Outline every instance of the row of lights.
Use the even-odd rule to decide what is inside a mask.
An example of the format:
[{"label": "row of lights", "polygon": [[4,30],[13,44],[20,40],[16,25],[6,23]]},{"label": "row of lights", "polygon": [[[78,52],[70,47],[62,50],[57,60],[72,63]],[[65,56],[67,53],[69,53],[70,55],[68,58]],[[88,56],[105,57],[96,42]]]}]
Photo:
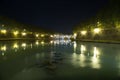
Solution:
[{"label": "row of lights", "polygon": [[[7,45],[4,45],[0,46],[0,51],[2,55],[3,56],[4,56],[6,51],[8,51],[8,49],[14,49],[16,53],[20,48],[20,47],[25,50],[26,50],[26,49],[29,45],[32,49],[33,48],[33,44],[32,43],[28,45],[27,43],[18,44],[16,41],[11,48],[7,48]],[[56,41],[50,41],[50,44],[65,44],[65,45],[69,43],[71,41],[65,41],[59,42],[58,40]],[[46,43],[44,41],[38,42],[40,41],[36,41],[35,44],[38,48],[39,45],[44,46]]]},{"label": "row of lights", "polygon": [[[101,32],[101,28],[95,28],[93,31],[94,34],[99,34]],[[81,35],[86,35],[87,33],[87,31],[85,30],[83,31],[81,31]]]},{"label": "row of lights", "polygon": [[[19,34],[23,35],[21,36],[26,36],[28,34],[25,30],[20,33],[17,29],[16,31],[12,31],[13,34],[16,38],[18,35]],[[68,38],[71,36],[67,35],[61,35],[53,34],[55,35],[50,35],[51,38],[58,38],[62,36],[63,36],[63,38],[67,37]],[[44,37],[45,35],[46,34],[42,34],[36,33],[35,36],[36,38],[40,37]],[[6,33],[7,35],[7,30],[3,29],[1,31],[0,29],[0,33],[5,35]]]},{"label": "row of lights", "polygon": [[[26,36],[27,34],[28,33],[24,31],[20,33],[20,32],[16,30],[17,31],[12,31],[12,32],[14,36],[18,36],[18,34],[21,34],[22,36]],[[1,31],[0,29],[0,33],[5,35],[6,33],[7,35],[7,30],[3,29]],[[41,33],[41,37],[44,37],[46,35],[42,34]],[[39,37],[39,34],[35,34],[36,37]]]},{"label": "row of lights", "polygon": [[[102,29],[100,28],[95,28],[93,31],[94,34],[99,34],[100,33]],[[81,35],[85,36],[87,34],[87,30],[82,30],[84,31],[80,31]],[[74,37],[78,36],[76,35],[78,34],[74,33]]]}]

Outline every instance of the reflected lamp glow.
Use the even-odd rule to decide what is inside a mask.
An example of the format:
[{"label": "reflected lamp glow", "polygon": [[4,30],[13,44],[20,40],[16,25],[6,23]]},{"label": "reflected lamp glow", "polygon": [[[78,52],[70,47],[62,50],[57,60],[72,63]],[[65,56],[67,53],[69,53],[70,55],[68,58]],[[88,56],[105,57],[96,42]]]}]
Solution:
[{"label": "reflected lamp glow", "polygon": [[21,47],[22,46],[25,50],[26,45],[27,47],[26,43],[22,43]]},{"label": "reflected lamp glow", "polygon": [[7,47],[5,46],[1,46],[1,51],[6,51],[7,49]]},{"label": "reflected lamp glow", "polygon": [[19,47],[17,43],[16,42],[13,46],[13,50],[14,49],[20,48]]},{"label": "reflected lamp glow", "polygon": [[92,68],[94,68],[99,69],[101,66],[99,62],[100,62],[98,57],[97,56],[100,52],[99,51],[95,46],[94,48],[93,54],[94,52],[94,54],[92,58],[92,64],[91,62]]},{"label": "reflected lamp glow", "polygon": [[2,56],[6,55],[4,54],[6,53],[2,52]]},{"label": "reflected lamp glow", "polygon": [[43,41],[41,41],[41,43],[43,46],[45,42]]},{"label": "reflected lamp glow", "polygon": [[2,30],[1,31],[2,34],[6,34],[7,32],[8,31],[4,29]]},{"label": "reflected lamp glow", "polygon": [[74,48],[74,53],[76,53],[76,51],[77,43],[75,41],[73,46]]},{"label": "reflected lamp glow", "polygon": [[100,69],[101,67],[101,66],[99,62],[100,62],[98,58],[93,57],[92,59],[92,63],[91,64],[92,68]]},{"label": "reflected lamp glow", "polygon": [[86,65],[86,63],[84,62],[86,59],[85,55],[84,54],[80,54],[80,58],[79,56],[80,61],[79,64],[80,62],[80,67],[85,67]]},{"label": "reflected lamp glow", "polygon": [[37,41],[34,43],[37,45],[39,45],[39,42]]},{"label": "reflected lamp glow", "polygon": [[95,28],[94,31],[95,34],[99,34],[101,31],[101,29],[99,28]]},{"label": "reflected lamp glow", "polygon": [[55,44],[58,42],[54,41],[54,45]]},{"label": "reflected lamp glow", "polygon": [[74,60],[75,59],[77,58],[77,54],[75,53],[74,52],[72,56]]},{"label": "reflected lamp glow", "polygon": [[81,35],[86,35],[87,33],[87,31],[81,31]]},{"label": "reflected lamp glow", "polygon": [[83,45],[81,45],[81,54],[85,52],[86,51],[86,47]]},{"label": "reflected lamp glow", "polygon": [[30,47],[33,48],[33,44],[31,42]]},{"label": "reflected lamp glow", "polygon": [[98,57],[96,56],[100,54],[100,52],[99,51],[95,46],[94,49],[94,53],[93,57]]}]

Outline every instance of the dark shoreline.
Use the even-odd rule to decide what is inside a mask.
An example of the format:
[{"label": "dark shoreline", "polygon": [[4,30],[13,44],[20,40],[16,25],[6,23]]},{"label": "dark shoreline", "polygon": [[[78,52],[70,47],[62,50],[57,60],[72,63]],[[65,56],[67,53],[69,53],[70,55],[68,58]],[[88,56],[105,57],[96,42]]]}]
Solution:
[{"label": "dark shoreline", "polygon": [[[74,40],[70,40],[72,41],[83,42],[90,42],[97,43],[101,43],[114,44],[120,44],[120,41],[110,40],[95,40],[83,39],[79,40],[78,39]],[[30,38],[9,38],[5,39],[7,38],[3,38],[1,39],[0,40],[1,41],[10,41],[23,40],[40,40],[51,41],[48,39],[44,39]]]},{"label": "dark shoreline", "polygon": [[110,40],[91,40],[85,39],[77,40],[78,39],[72,41],[83,42],[87,42],[100,43],[113,44],[120,44],[120,41]]},{"label": "dark shoreline", "polygon": [[7,38],[3,38],[1,39],[0,40],[1,41],[11,41],[24,40],[45,40],[45,41],[49,39],[43,39],[31,38],[9,38],[5,39]]}]

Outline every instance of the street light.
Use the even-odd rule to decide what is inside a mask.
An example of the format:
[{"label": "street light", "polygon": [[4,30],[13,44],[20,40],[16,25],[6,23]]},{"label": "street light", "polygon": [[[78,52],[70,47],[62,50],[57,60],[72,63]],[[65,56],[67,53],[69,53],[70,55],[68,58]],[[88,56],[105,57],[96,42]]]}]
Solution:
[{"label": "street light", "polygon": [[13,32],[14,36],[16,36],[20,33],[17,31],[15,31]]},{"label": "street light", "polygon": [[81,31],[82,36],[83,35],[86,35],[87,33],[87,31]]},{"label": "street light", "polygon": [[41,37],[44,37],[44,34],[41,34]]},{"label": "street light", "polygon": [[99,34],[101,31],[101,29],[99,28],[95,28],[94,31],[95,34]]},{"label": "street light", "polygon": [[26,36],[27,35],[26,32],[22,32],[22,36]]},{"label": "street light", "polygon": [[53,36],[54,35],[50,35],[51,39]]},{"label": "street light", "polygon": [[4,29],[2,30],[1,31],[2,34],[6,34],[7,32],[8,31]]},{"label": "street light", "polygon": [[74,33],[73,37],[74,37],[75,40],[77,36],[77,33]]},{"label": "street light", "polygon": [[39,37],[39,34],[34,35],[37,37]]}]

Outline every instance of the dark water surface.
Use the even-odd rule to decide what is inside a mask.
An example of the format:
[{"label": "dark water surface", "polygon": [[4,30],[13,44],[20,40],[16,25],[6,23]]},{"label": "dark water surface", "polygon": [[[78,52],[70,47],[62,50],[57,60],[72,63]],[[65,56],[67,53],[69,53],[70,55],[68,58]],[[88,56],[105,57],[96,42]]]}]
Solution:
[{"label": "dark water surface", "polygon": [[120,80],[120,44],[114,44],[96,43],[80,42],[60,41],[52,41],[48,42],[40,41],[1,41],[0,44],[0,80],[67,80],[65,79],[70,80]]}]

